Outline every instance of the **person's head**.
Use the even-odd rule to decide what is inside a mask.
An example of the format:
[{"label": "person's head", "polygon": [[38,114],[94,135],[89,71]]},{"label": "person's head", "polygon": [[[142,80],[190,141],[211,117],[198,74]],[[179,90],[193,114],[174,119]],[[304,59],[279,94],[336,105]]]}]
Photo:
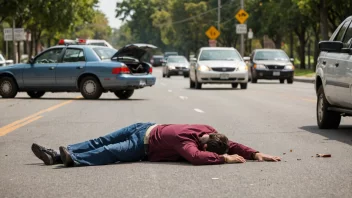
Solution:
[{"label": "person's head", "polygon": [[201,140],[203,144],[203,148],[205,151],[212,152],[216,153],[220,155],[227,153],[227,152],[229,148],[228,143],[228,139],[225,135],[217,133],[211,133],[213,134],[205,135],[201,138]]}]

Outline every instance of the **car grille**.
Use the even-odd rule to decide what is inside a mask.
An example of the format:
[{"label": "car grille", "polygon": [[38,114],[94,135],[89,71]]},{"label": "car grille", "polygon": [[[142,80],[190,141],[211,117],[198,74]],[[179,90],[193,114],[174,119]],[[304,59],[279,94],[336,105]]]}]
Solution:
[{"label": "car grille", "polygon": [[214,71],[221,72],[231,72],[235,71],[236,68],[222,67],[218,67],[214,68],[213,66],[212,70]]},{"label": "car grille", "polygon": [[276,70],[280,70],[284,69],[285,66],[275,65],[264,65],[269,69]]}]

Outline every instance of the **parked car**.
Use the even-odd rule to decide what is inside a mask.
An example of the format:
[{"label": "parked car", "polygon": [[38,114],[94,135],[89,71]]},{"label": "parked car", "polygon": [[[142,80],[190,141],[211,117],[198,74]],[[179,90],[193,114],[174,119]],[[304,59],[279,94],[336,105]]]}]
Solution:
[{"label": "parked car", "polygon": [[204,47],[199,49],[197,53],[196,58],[192,59],[190,69],[190,88],[202,89],[202,84],[231,84],[233,88],[237,88],[239,83],[242,90],[243,89],[247,89],[248,79],[248,68],[243,59],[239,53],[235,48],[229,47]]},{"label": "parked car", "polygon": [[0,67],[11,65],[13,64],[13,60],[7,60],[2,56],[4,55],[0,54]]},{"label": "parked car", "polygon": [[321,51],[319,55],[316,68],[315,85],[315,89],[317,96],[317,103],[316,110],[317,124],[320,129],[335,129],[339,127],[341,119],[341,116],[352,116],[352,94],[351,90],[352,86],[352,47],[351,49],[352,41],[352,16],[350,16],[341,23],[337,28],[328,41],[322,41],[318,44]]},{"label": "parked car", "polygon": [[162,77],[166,77],[170,78],[170,76],[184,76],[185,78],[189,77],[189,68],[190,64],[187,59],[183,56],[169,56],[162,70]]},{"label": "parked car", "polygon": [[88,45],[60,45],[49,48],[30,60],[27,64],[18,64],[0,68],[0,95],[4,98],[14,98],[18,92],[26,92],[31,98],[40,98],[47,92],[81,92],[84,98],[89,99],[98,99],[104,93],[109,91],[114,92],[117,97],[121,99],[127,99],[131,97],[135,89],[140,89],[146,87],[152,87],[155,83],[156,79],[152,74],[152,66],[148,63],[139,60],[149,51],[146,49],[153,49],[157,47],[146,44],[132,44],[124,47],[118,51],[108,47]]},{"label": "parked car", "polygon": [[74,40],[70,39],[60,39],[58,43],[58,45],[66,45],[70,44],[70,45],[74,44],[79,45],[90,45],[103,46],[111,48],[113,48],[113,46],[111,44],[104,40],[88,39],[78,39]]},{"label": "parked car", "polygon": [[287,54],[283,50],[277,49],[257,49],[252,52],[250,59],[250,63],[251,81],[253,83],[257,83],[258,79],[278,80],[282,83],[284,83],[286,79],[288,84],[292,84],[294,77],[294,70],[295,68],[292,62],[293,60],[289,58]]},{"label": "parked car", "polygon": [[151,59],[150,61],[153,67],[154,66],[162,66],[163,58],[163,56],[161,55],[154,55]]},{"label": "parked car", "polygon": [[167,61],[168,57],[171,56],[178,56],[179,55],[178,52],[165,52],[164,55],[164,61]]}]

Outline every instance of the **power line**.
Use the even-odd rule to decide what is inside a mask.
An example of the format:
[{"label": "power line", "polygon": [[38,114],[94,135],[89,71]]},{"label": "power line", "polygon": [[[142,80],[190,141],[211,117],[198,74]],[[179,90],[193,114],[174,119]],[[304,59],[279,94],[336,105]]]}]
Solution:
[{"label": "power line", "polygon": [[[195,18],[198,17],[202,16],[208,13],[218,9],[219,7],[215,7],[217,8],[214,8],[199,14],[195,16],[190,17],[185,19],[173,22],[171,22],[171,25],[176,24],[177,24],[181,23],[186,22]],[[220,9],[221,9],[231,2],[231,1],[228,2],[220,6]],[[166,22],[164,23],[155,25],[158,26],[162,26],[168,24],[168,22]]]}]

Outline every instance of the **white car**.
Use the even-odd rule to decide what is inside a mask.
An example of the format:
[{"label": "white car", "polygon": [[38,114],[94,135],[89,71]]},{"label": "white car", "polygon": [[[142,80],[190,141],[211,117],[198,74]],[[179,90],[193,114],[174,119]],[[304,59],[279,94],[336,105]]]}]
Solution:
[{"label": "white car", "polygon": [[5,60],[5,59],[1,53],[0,56],[0,67],[4,66],[11,65],[13,64],[13,60]]},{"label": "white car", "polygon": [[191,59],[190,74],[190,88],[202,89],[202,84],[231,84],[233,88],[237,88],[240,83],[241,89],[247,89],[248,81],[248,67],[239,53],[235,48],[229,47],[202,47],[198,52],[195,58]]}]

